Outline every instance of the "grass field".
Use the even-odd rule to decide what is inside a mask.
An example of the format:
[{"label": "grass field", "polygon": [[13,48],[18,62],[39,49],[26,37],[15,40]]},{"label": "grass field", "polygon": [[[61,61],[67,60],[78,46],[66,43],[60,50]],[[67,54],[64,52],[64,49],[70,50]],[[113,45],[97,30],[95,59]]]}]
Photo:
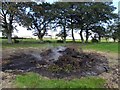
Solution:
[{"label": "grass field", "polygon": [[17,76],[16,80],[14,82],[15,86],[19,88],[102,88],[104,86],[105,82],[105,80],[97,77],[89,77],[78,79],[69,80],[59,79],[50,79],[46,78],[34,73],[28,73],[25,75],[21,75]]},{"label": "grass field", "polygon": [[59,46],[72,45],[74,46],[75,45],[85,50],[94,50],[106,52],[118,53],[118,48],[119,44],[117,42],[113,43],[115,42],[107,42],[95,43],[91,43],[83,44],[78,41],[78,42],[73,44],[69,39],[66,44],[60,43],[56,43],[53,39],[52,43],[39,43],[39,40],[31,39],[26,39],[19,42],[21,43],[17,44],[13,43],[15,44],[7,44],[7,41],[4,39],[5,40],[0,40],[1,41],[2,41],[2,46],[3,50],[5,48],[30,48],[28,47],[37,48],[46,48]]}]

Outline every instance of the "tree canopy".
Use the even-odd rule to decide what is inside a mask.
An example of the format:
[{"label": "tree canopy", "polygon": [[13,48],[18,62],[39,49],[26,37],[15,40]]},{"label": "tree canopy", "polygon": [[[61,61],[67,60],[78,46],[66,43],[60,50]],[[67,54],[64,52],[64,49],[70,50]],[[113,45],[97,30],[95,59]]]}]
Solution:
[{"label": "tree canopy", "polygon": [[[62,27],[61,28],[60,34],[61,32],[63,33],[58,35],[62,35],[62,36],[64,43],[66,42],[67,32],[70,31],[71,31],[72,37],[75,43],[74,30],[78,30],[78,31],[80,35],[82,43],[83,41],[88,42],[88,40],[89,36],[93,33],[98,36],[99,41],[100,41],[102,37],[106,37],[106,31],[107,33],[106,27],[110,25],[112,22],[112,20],[117,18],[117,14],[115,14],[112,12],[116,9],[114,8],[116,7],[112,6],[112,2],[94,2],[90,1],[92,2],[57,2],[51,3],[53,4],[43,2],[39,3],[35,2],[30,2],[24,3],[26,2],[17,3],[13,2],[15,3],[6,2],[2,3],[2,7],[0,8],[1,12],[2,20],[2,27],[5,29],[2,31],[8,38],[8,42],[10,43],[12,42],[11,38],[14,27],[13,23],[14,21],[25,27],[27,27],[28,30],[34,30],[34,35],[38,36],[41,42],[42,41],[44,36],[46,33],[48,29],[50,29],[51,24],[52,24],[52,28]],[[85,34],[86,40],[84,40],[83,35],[84,32]],[[110,35],[113,35],[115,37],[114,32]],[[119,26],[113,26],[117,28]],[[107,24],[106,26],[104,25]]]}]

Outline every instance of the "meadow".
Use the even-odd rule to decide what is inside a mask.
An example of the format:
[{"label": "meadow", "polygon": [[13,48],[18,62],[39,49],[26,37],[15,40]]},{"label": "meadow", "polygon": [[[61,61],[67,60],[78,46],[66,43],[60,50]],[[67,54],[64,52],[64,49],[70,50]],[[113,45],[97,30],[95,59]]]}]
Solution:
[{"label": "meadow", "polygon": [[61,43],[57,43],[56,40],[51,40],[51,43],[46,43],[48,42],[44,43],[40,43],[39,40],[32,39],[28,39],[20,40],[20,43],[18,44],[19,43],[15,44],[17,43],[9,44],[8,44],[6,39],[2,39],[4,40],[0,40],[1,44],[2,42],[2,46],[3,50],[5,48],[47,48],[52,47],[63,46],[68,45],[66,46],[72,45],[76,45],[84,50],[92,50],[101,51],[105,52],[118,53],[118,49],[120,48],[118,48],[120,45],[119,46],[118,42],[106,42],[103,40],[102,42],[96,43],[88,42],[90,43],[83,43],[85,44],[80,43],[79,39],[78,41],[77,39],[76,43],[72,43],[72,40],[67,40],[67,43],[65,44]]}]

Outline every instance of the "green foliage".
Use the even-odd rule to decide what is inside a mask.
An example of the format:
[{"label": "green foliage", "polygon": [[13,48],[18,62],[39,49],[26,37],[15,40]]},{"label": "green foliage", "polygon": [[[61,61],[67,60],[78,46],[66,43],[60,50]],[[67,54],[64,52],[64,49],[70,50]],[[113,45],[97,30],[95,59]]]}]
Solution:
[{"label": "green foliage", "polygon": [[[71,31],[73,40],[74,41],[75,41],[74,34],[73,32],[75,28],[76,29],[80,30],[81,33],[84,31],[85,31],[86,35],[86,42],[88,42],[88,39],[91,34],[90,32],[92,31],[93,33],[98,34],[99,39],[100,41],[101,37],[105,36],[105,32],[106,32],[105,30],[104,23],[107,24],[111,22],[109,21],[117,17],[117,15],[112,13],[115,9],[115,7],[111,5],[113,3],[109,2],[108,3],[98,2],[100,3],[96,2],[81,2],[83,3],[69,2],[65,3],[61,2],[58,2],[53,4],[56,9],[55,9],[58,14],[57,14],[55,22],[56,24],[57,22],[58,26],[62,26],[63,28],[62,30],[63,34],[58,34],[64,38],[66,38],[66,35],[67,31],[66,33],[67,28],[72,30]],[[82,36],[83,38],[82,34],[80,34],[82,39]],[[84,37],[83,40],[81,41],[84,41]],[[99,8],[100,7],[102,8]]]},{"label": "green foliage", "polygon": [[17,76],[14,82],[15,86],[19,88],[103,88],[105,83],[105,80],[97,77],[86,77],[79,79],[68,80],[60,79],[51,79],[44,77],[41,76],[37,74],[33,73],[28,73],[24,75],[21,75]]},{"label": "green foliage", "polygon": [[[21,10],[22,14],[23,15],[19,16],[21,24],[26,27],[27,27],[28,30],[32,30],[33,28],[34,32],[33,35],[38,36],[38,38],[42,41],[43,36],[45,35],[50,24],[53,19],[54,19],[52,10],[52,6],[48,3],[43,2],[39,4],[38,4],[35,2],[31,2],[27,3],[23,3],[24,8],[22,7],[19,9],[24,9],[25,7],[25,10],[26,11]],[[26,10],[27,9],[29,9],[29,11]]]},{"label": "green foliage", "polygon": [[112,24],[110,28],[112,29],[112,33],[111,37],[114,39],[118,39],[119,43],[120,41],[120,21],[116,21],[113,25]]},{"label": "green foliage", "polygon": [[13,2],[2,2],[1,5],[0,9],[1,23],[0,23],[2,27],[1,33],[2,32],[4,37],[5,35],[8,39],[8,43],[12,43],[11,37],[12,37],[13,30],[15,29],[15,25],[12,24],[16,21],[16,14],[18,13],[17,4]]},{"label": "green foliage", "polygon": [[[106,32],[104,28],[103,23],[108,24],[110,23],[110,20],[118,18],[117,17],[117,15],[112,12],[116,9],[114,8],[116,7],[112,6],[112,2],[94,2],[90,1],[92,2],[79,2],[81,3],[75,2],[65,2],[67,3],[62,2],[58,2],[52,3],[53,4],[43,2],[38,4],[37,2],[30,2],[26,3],[22,2],[23,3],[4,2],[2,4],[2,8],[0,8],[1,12],[2,21],[3,21],[2,25],[4,29],[2,30],[5,36],[6,35],[9,33],[11,34],[12,33],[14,28],[13,21],[14,21],[23,26],[27,27],[28,30],[34,30],[34,35],[38,36],[38,37],[42,42],[42,39],[47,32],[48,29],[52,29],[57,27],[61,27],[61,30],[59,35],[62,37],[64,42],[66,41],[67,31],[71,30],[73,41],[75,41],[74,34],[74,29],[79,29],[81,37],[82,39],[82,32],[85,31],[86,35],[86,42],[88,42],[88,39],[91,34],[90,31],[91,31],[96,34],[97,33],[99,37],[99,39],[105,35],[105,37],[109,36],[104,34]],[[113,36],[115,37],[115,32]],[[6,18],[7,16],[8,18],[8,19]],[[85,39],[81,40],[84,41],[84,40]]]}]

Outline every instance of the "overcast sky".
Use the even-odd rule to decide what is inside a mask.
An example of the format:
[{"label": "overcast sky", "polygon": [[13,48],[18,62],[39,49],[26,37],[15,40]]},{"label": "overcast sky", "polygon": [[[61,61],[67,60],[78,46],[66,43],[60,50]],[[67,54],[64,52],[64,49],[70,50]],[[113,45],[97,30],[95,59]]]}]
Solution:
[{"label": "overcast sky", "polygon": [[[28,31],[26,28],[19,26],[16,28],[20,31],[14,31],[13,35],[16,35],[20,37],[33,37],[32,32],[33,31]],[[113,5],[117,8],[114,12],[114,13],[118,13],[118,3],[120,0],[113,0]],[[46,0],[46,1],[51,3],[55,1],[56,0]],[[55,35],[57,33],[49,32],[49,34]],[[79,36],[78,37],[80,36],[76,34],[75,36]],[[2,35],[3,34],[0,35],[1,37]]]}]

